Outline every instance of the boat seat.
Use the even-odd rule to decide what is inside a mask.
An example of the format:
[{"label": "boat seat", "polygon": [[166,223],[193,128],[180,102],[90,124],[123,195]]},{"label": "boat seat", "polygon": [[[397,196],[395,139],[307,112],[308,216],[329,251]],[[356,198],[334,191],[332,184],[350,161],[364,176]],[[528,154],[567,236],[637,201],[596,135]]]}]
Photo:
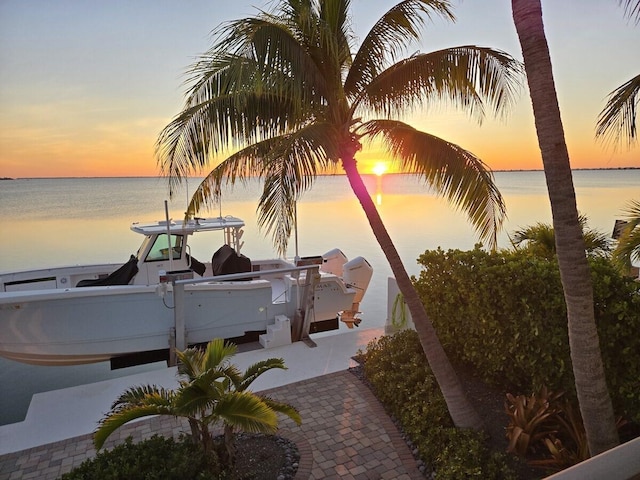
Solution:
[{"label": "boat seat", "polygon": [[187,261],[190,266],[190,269],[196,273],[201,276],[203,276],[206,270],[206,265],[188,254],[186,254]]},{"label": "boat seat", "polygon": [[131,255],[130,260],[106,277],[97,279],[87,279],[79,281],[76,286],[77,287],[105,286],[116,285],[127,285],[139,270],[137,265],[138,261],[137,256]]}]

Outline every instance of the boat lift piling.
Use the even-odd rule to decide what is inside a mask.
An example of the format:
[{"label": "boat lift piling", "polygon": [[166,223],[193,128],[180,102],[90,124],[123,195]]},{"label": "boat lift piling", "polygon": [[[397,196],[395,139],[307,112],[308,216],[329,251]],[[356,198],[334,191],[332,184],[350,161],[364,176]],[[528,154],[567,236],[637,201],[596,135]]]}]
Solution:
[{"label": "boat lift piling", "polygon": [[292,328],[295,341],[301,340],[310,347],[316,346],[309,336],[310,325],[314,307],[315,288],[320,277],[319,264],[306,266],[251,272],[238,273],[193,279],[193,273],[189,270],[169,271],[161,277],[160,282],[172,282],[172,288],[174,307],[174,323],[169,336],[169,366],[175,366],[177,362],[176,351],[182,351],[188,347],[185,313],[185,285],[191,284],[240,280],[244,280],[249,276],[259,277],[269,275],[291,273],[294,277],[299,278],[300,273],[305,271],[305,282],[302,297],[302,301],[295,313],[294,324]]}]

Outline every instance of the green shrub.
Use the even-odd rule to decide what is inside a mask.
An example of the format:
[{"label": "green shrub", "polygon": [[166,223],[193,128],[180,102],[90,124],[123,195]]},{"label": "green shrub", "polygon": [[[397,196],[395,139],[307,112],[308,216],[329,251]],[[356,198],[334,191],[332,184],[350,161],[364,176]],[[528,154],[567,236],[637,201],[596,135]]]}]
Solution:
[{"label": "green shrub", "polygon": [[420,458],[435,471],[436,479],[466,479],[471,478],[494,479],[509,479],[516,477],[508,465],[506,456],[500,453],[490,452],[485,443],[483,434],[473,431],[456,429],[453,425],[444,400],[425,358],[416,333],[409,329],[392,336],[385,336],[371,342],[362,356],[365,375],[375,394],[391,415],[395,417],[418,450]]},{"label": "green shrub", "polygon": [[188,441],[175,441],[171,438],[154,435],[150,439],[134,444],[129,436],[125,442],[108,451],[100,451],[95,458],[87,460],[67,474],[62,475],[61,480],[197,480],[212,480],[219,477],[207,472],[217,470],[215,460],[206,457],[198,445]]},{"label": "green shrub", "polygon": [[[545,385],[566,391],[569,396],[576,396],[568,342],[566,311],[557,262],[525,251],[486,252],[478,244],[474,250],[426,251],[418,260],[423,269],[414,283],[433,322],[441,342],[452,359],[470,368],[485,381],[515,392],[530,393]],[[614,407],[618,413],[636,420],[640,419],[640,367],[636,357],[640,349],[640,337],[636,333],[640,328],[640,283],[622,276],[608,258],[594,257],[590,260],[594,290],[594,309],[608,383]]]}]

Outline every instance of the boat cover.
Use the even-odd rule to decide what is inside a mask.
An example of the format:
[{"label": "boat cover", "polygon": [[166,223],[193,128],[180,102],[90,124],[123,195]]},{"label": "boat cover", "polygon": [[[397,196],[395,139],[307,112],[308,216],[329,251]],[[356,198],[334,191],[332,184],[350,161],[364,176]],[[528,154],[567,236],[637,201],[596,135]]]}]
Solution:
[{"label": "boat cover", "polygon": [[237,273],[251,272],[251,262],[249,258],[241,254],[237,254],[233,248],[226,243],[215,252],[212,259],[213,276]]},{"label": "boat cover", "polygon": [[76,286],[77,287],[103,286],[118,285],[127,285],[139,270],[137,265],[138,261],[137,256],[131,255],[130,260],[106,277],[93,280],[91,279],[80,280]]}]

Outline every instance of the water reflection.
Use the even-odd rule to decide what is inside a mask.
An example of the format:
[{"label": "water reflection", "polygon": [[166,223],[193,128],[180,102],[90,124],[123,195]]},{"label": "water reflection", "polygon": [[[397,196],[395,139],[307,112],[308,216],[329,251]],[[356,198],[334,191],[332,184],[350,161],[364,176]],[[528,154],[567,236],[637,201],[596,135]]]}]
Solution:
[{"label": "water reflection", "polygon": [[[137,249],[143,237],[128,230],[130,223],[164,219],[164,201],[167,196],[165,184],[157,179],[139,178],[135,179],[47,179],[0,182],[0,209],[5,227],[0,255],[0,270],[30,269],[57,265],[96,262],[123,262]],[[321,176],[313,189],[306,193],[298,205],[300,255],[320,255],[336,247],[342,249],[348,258],[364,256],[373,265],[374,275],[361,307],[364,314],[363,328],[383,326],[386,320],[386,297],[387,279],[391,272],[363,211],[344,176]],[[408,272],[412,275],[419,275],[418,256],[428,249],[471,249],[478,240],[465,215],[430,193],[422,182],[411,176],[385,173],[362,176],[367,188],[375,198],[379,212]],[[66,367],[31,367],[0,359],[0,423],[19,420],[15,415],[16,408],[23,416],[31,394],[36,391],[95,381],[122,373],[111,372],[104,366]],[[640,170],[576,172],[574,177],[579,211],[589,217],[589,227],[610,234],[616,219],[629,200],[638,197]],[[498,240],[500,248],[510,247],[508,235],[517,229],[541,222],[551,222],[551,214],[543,172],[496,172],[496,182],[506,202],[508,218]],[[257,228],[256,209],[260,191],[260,182],[251,180],[245,188],[238,187],[225,194],[221,209],[223,215],[233,215],[245,219],[244,252],[250,259],[275,257],[271,239]],[[208,259],[215,249],[205,238],[201,246],[195,238],[194,255],[202,260]],[[184,209],[186,195],[182,193],[171,204],[171,217],[180,218]],[[217,206],[202,215],[218,216],[220,210]],[[293,239],[290,252],[293,256]]]}]

